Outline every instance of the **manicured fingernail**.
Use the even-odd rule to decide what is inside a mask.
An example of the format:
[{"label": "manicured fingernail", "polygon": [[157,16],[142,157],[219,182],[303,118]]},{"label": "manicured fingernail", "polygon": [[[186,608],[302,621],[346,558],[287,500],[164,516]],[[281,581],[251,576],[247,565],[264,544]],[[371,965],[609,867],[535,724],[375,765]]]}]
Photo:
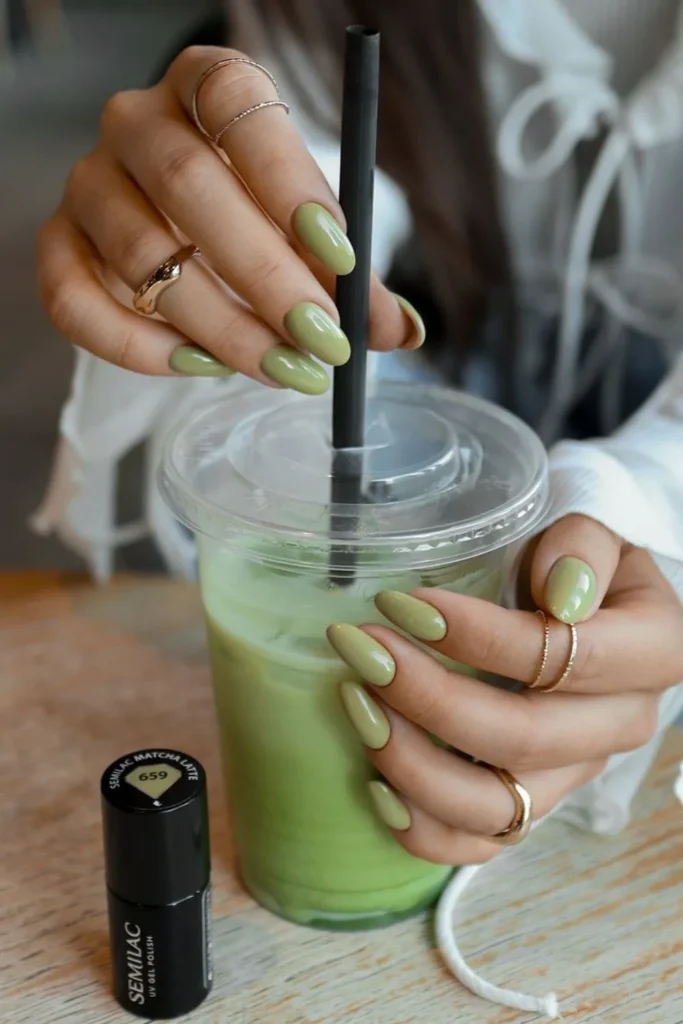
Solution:
[{"label": "manicured fingernail", "polygon": [[262,360],[261,365],[262,372],[273,381],[286,387],[308,395],[322,395],[329,389],[330,380],[325,370],[309,357],[298,352],[290,346],[282,344],[268,350]]},{"label": "manicured fingernail", "polygon": [[361,685],[351,682],[345,682],[340,685],[341,699],[348,717],[362,741],[367,747],[377,750],[382,749],[389,740],[391,732],[390,725],[387,717],[379,706]]},{"label": "manicured fingernail", "polygon": [[291,308],[284,318],[284,326],[292,338],[305,350],[329,365],[340,366],[347,362],[351,354],[350,344],[345,334],[324,309],[312,302],[301,302]]},{"label": "manicured fingernail", "polygon": [[597,581],[593,569],[583,560],[573,557],[566,557],[561,559],[553,566],[546,583],[545,595],[547,608],[555,618],[569,624],[574,624],[589,614],[594,605],[597,588]]},{"label": "manicured fingernail", "polygon": [[223,364],[207,351],[197,346],[191,345],[184,345],[176,349],[172,354],[169,361],[170,368],[176,372],[187,376],[210,377],[228,377],[233,375],[236,371]]},{"label": "manicured fingernail", "polygon": [[396,299],[408,320],[410,324],[410,332],[407,338],[400,347],[406,350],[414,350],[420,348],[424,343],[426,336],[426,328],[423,319],[412,304],[400,295],[395,294]]},{"label": "manicured fingernail", "polygon": [[391,684],[396,672],[396,664],[391,654],[379,643],[357,627],[346,624],[337,624],[329,627],[327,631],[328,640],[339,656],[365,680],[374,685],[383,686]]},{"label": "manicured fingernail", "polygon": [[411,825],[411,816],[407,806],[403,802],[387,784],[377,779],[368,783],[368,790],[376,811],[381,820],[390,828],[397,831],[406,831]]},{"label": "manicured fingernail", "polygon": [[356,260],[353,248],[348,238],[336,220],[327,209],[317,203],[309,202],[298,207],[294,214],[292,223],[294,231],[304,246],[312,253],[331,271],[337,275],[347,275],[354,269]]},{"label": "manicured fingernail", "polygon": [[384,591],[377,594],[375,598],[375,605],[381,613],[394,624],[417,639],[430,642],[439,641],[445,637],[447,632],[447,624],[442,615],[431,605],[410,595],[399,592],[389,591]]}]

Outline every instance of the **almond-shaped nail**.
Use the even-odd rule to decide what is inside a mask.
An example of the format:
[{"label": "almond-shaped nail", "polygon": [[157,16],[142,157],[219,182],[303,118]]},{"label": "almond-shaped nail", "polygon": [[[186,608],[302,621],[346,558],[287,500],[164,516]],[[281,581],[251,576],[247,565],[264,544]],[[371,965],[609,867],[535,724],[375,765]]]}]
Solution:
[{"label": "almond-shaped nail", "polygon": [[329,642],[340,657],[366,681],[377,686],[385,686],[391,684],[396,672],[396,664],[390,652],[370,636],[356,626],[345,624],[336,624],[328,627],[327,634]]},{"label": "almond-shaped nail", "polygon": [[414,350],[420,348],[423,344],[426,338],[426,328],[423,319],[413,305],[405,298],[397,294],[394,295],[407,320],[409,325],[409,333],[406,339],[400,347],[405,350]]},{"label": "almond-shaped nail", "polygon": [[381,820],[391,829],[397,831],[404,831],[411,827],[411,815],[407,806],[387,784],[379,780],[375,780],[368,783],[368,791],[377,813]]},{"label": "almond-shaped nail", "polygon": [[382,591],[375,596],[375,604],[381,614],[399,628],[419,640],[430,642],[441,641],[447,634],[447,625],[445,619],[432,605],[411,595],[394,591]]},{"label": "almond-shaped nail", "polygon": [[382,749],[390,739],[391,731],[389,720],[380,707],[360,684],[349,682],[345,682],[340,685],[340,693],[343,705],[349,719],[365,746],[377,750]]},{"label": "almond-shaped nail", "polygon": [[218,360],[208,352],[198,346],[190,345],[184,345],[174,350],[169,361],[170,368],[176,372],[187,376],[206,377],[229,377],[234,375],[235,371]]},{"label": "almond-shaped nail", "polygon": [[273,381],[285,387],[307,395],[322,395],[329,389],[330,379],[324,369],[308,356],[298,352],[291,346],[282,344],[268,350],[262,360],[261,365],[262,372]]},{"label": "almond-shaped nail", "polygon": [[294,214],[292,223],[293,229],[302,244],[326,266],[334,274],[343,276],[349,274],[355,267],[355,254],[351,243],[339,224],[326,208],[316,202],[308,202],[298,207]]},{"label": "almond-shaped nail", "polygon": [[351,355],[350,344],[344,332],[324,309],[315,303],[308,301],[296,304],[285,315],[283,323],[290,336],[306,351],[329,365],[338,366],[345,364]]},{"label": "almond-shaped nail", "polygon": [[551,570],[546,583],[545,594],[547,608],[554,617],[565,623],[572,624],[579,622],[589,614],[593,607],[597,591],[597,581],[593,569],[584,561],[575,557],[565,557],[556,562]]}]

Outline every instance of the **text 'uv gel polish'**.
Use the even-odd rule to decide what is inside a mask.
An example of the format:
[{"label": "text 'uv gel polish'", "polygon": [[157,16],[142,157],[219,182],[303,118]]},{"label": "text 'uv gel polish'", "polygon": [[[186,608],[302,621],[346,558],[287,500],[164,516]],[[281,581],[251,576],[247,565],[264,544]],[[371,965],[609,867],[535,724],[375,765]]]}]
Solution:
[{"label": "text 'uv gel polish'", "polygon": [[115,998],[125,1010],[148,1019],[170,1019],[190,1012],[206,998],[212,985],[209,830],[205,771],[195,759],[178,751],[149,749],[128,754],[107,767],[101,781],[105,863]]}]

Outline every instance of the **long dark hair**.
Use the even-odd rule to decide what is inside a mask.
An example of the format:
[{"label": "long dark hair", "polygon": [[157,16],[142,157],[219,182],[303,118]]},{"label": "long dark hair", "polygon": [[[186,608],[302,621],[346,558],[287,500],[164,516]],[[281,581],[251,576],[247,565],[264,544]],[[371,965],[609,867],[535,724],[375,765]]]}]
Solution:
[{"label": "long dark hair", "polygon": [[365,24],[382,32],[382,72],[378,150],[378,163],[405,191],[412,211],[417,248],[446,321],[446,335],[457,340],[448,346],[452,354],[463,353],[476,339],[485,314],[497,300],[509,305],[511,275],[506,242],[501,222],[483,86],[480,75],[480,45],[478,15],[473,0],[252,0],[270,47],[280,55],[309,112],[320,117],[320,108],[280,45],[284,34],[294,35],[334,99],[340,98],[344,26],[353,23]]}]

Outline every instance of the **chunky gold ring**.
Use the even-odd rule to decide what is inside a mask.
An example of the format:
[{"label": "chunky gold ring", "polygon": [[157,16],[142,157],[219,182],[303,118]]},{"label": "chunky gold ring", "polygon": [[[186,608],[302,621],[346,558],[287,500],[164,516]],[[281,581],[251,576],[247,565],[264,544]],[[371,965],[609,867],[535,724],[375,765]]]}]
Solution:
[{"label": "chunky gold ring", "polygon": [[523,841],[527,836],[531,827],[533,810],[531,796],[512,774],[506,770],[483,762],[479,762],[480,766],[486,768],[495,774],[503,783],[512,796],[515,803],[515,810],[509,827],[489,838],[500,845],[514,845]]},{"label": "chunky gold ring", "polygon": [[172,285],[179,280],[182,273],[183,264],[189,259],[200,254],[200,250],[195,246],[191,244],[181,249],[163,263],[148,277],[135,294],[133,300],[133,306],[136,311],[147,316],[151,316],[155,314],[158,301],[161,295]]},{"label": "chunky gold ring", "polygon": [[578,632],[575,624],[566,624],[570,631],[570,651],[563,671],[557,680],[545,685],[540,685],[544,674],[548,659],[550,640],[550,629],[548,617],[543,610],[538,609],[535,614],[542,620],[543,628],[543,647],[538,671],[533,681],[528,685],[528,689],[536,689],[540,692],[549,693],[559,688],[568,678],[573,668],[576,658],[578,647]]},{"label": "chunky gold ring", "polygon": [[[289,105],[281,100],[277,83],[272,74],[264,67],[251,59],[243,57],[233,57],[216,62],[203,72],[195,85],[192,98],[192,118],[199,131],[215,145],[219,146],[224,135],[231,127],[244,118],[259,110],[270,107],[281,107],[289,114]],[[278,98],[274,100],[266,100],[252,105],[232,118],[214,135],[208,132],[203,125],[199,113],[198,107],[200,90],[207,80],[219,70],[231,64],[244,64],[255,68],[267,76],[274,87]]]}]

